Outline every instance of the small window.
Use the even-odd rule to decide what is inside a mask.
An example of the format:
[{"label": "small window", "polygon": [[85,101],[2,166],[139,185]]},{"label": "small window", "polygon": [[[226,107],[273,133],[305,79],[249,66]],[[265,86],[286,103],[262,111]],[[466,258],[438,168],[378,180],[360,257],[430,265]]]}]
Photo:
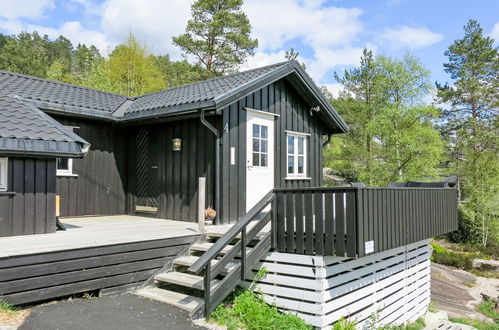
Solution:
[{"label": "small window", "polygon": [[268,127],[264,125],[253,124],[252,150],[252,165],[259,167],[268,167]]},{"label": "small window", "polygon": [[[57,158],[56,162],[56,166],[57,170],[56,172],[57,176],[76,176],[73,172],[73,159],[69,158]],[[79,128],[78,127],[70,126],[64,126],[66,129],[73,132],[75,128]]]},{"label": "small window", "polygon": [[73,159],[69,158],[57,158],[57,175],[60,176],[72,176],[73,174],[72,168],[73,163]]},{"label": "small window", "polygon": [[8,158],[0,158],[0,191],[7,191],[8,175]]},{"label": "small window", "polygon": [[307,135],[298,133],[287,133],[287,176],[290,178],[299,178],[306,177],[306,168],[307,162],[306,155]]}]

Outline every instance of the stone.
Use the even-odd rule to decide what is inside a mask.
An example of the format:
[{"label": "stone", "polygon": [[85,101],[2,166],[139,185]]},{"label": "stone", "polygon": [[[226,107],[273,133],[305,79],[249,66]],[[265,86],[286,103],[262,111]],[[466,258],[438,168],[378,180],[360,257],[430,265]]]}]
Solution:
[{"label": "stone", "polygon": [[430,327],[439,323],[442,323],[442,321],[448,321],[448,316],[446,312],[444,311],[438,311],[436,312],[427,312],[424,317],[424,320],[426,327]]},{"label": "stone", "polygon": [[473,262],[473,266],[474,268],[486,271],[495,271],[499,272],[499,260],[492,260],[478,259],[474,259]]}]

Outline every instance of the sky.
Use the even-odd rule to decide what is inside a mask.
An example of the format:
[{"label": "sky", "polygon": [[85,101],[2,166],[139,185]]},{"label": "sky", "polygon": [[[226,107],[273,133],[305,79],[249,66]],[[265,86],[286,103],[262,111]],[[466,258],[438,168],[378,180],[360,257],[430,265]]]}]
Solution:
[{"label": "sky", "polygon": [[[259,47],[240,69],[247,69],[283,61],[285,51],[293,48],[300,53],[298,60],[305,63],[308,72],[319,85],[325,85],[335,96],[341,87],[335,80],[333,74],[359,65],[362,50],[365,46],[378,54],[399,58],[408,52],[420,58],[424,66],[431,71],[431,79],[441,83],[450,82],[450,78],[443,70],[443,63],[447,61],[444,52],[453,41],[463,36],[463,27],[469,19],[477,19],[487,35],[499,41],[499,0],[493,0],[245,0],[243,10],[248,16],[253,29],[252,36],[259,39]],[[190,5],[193,1],[181,0],[0,0],[0,32],[6,34],[16,34],[22,31],[37,31],[53,39],[62,34],[74,43],[95,44],[105,54],[109,54],[113,47],[123,41],[129,32],[133,33],[157,55],[168,53],[172,59],[181,59],[182,55],[179,49],[171,43],[172,37],[184,32],[190,13]]]}]

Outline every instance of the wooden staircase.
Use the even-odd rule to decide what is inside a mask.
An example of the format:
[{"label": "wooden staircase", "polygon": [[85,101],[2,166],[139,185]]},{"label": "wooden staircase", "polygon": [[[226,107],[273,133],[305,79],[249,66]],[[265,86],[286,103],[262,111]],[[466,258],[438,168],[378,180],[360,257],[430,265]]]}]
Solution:
[{"label": "wooden staircase", "polygon": [[273,200],[274,195],[271,191],[264,199],[245,215],[233,226],[210,226],[204,240],[193,244],[190,248],[188,255],[178,257],[174,260],[171,271],[163,271],[154,276],[154,286],[139,289],[135,294],[166,303],[180,308],[189,311],[193,318],[208,315],[240,284],[244,281],[247,275],[259,261],[271,249],[271,228],[270,224],[271,212],[263,211]]}]

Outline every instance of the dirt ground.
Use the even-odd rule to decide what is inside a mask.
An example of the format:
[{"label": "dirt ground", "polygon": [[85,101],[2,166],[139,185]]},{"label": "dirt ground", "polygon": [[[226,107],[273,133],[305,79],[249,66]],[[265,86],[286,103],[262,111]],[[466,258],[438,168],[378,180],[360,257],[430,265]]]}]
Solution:
[{"label": "dirt ground", "polygon": [[493,279],[478,277],[468,272],[437,264],[432,263],[431,268],[431,300],[436,303],[436,308],[447,312],[450,317],[468,317],[482,319],[491,321],[481,314],[475,311],[476,306],[482,301],[482,294],[495,298],[499,298],[499,279]]},{"label": "dirt ground", "polygon": [[16,328],[22,324],[29,314],[29,310],[22,310],[18,311],[13,311],[15,312],[7,311],[9,312],[0,311],[0,329],[3,329],[1,328],[7,329],[11,327],[15,329]]}]

